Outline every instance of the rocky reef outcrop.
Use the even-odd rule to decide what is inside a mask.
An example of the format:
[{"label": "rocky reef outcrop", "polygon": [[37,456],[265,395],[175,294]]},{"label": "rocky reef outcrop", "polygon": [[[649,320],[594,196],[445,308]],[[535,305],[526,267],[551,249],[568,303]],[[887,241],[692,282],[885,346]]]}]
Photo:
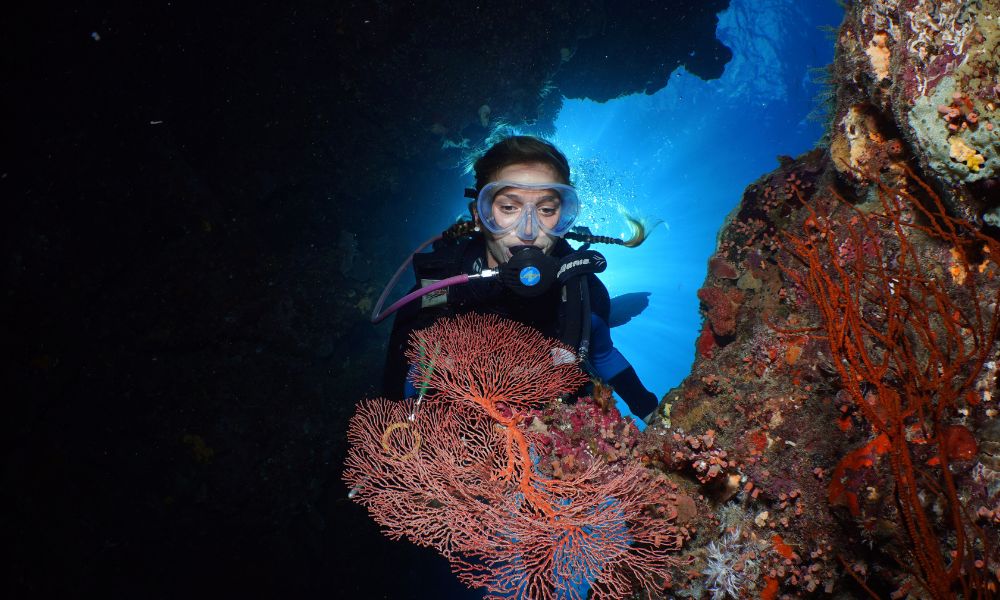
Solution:
[{"label": "rocky reef outcrop", "polygon": [[750,185],[722,231],[701,291],[704,325],[691,375],[662,399],[659,424],[646,431],[645,461],[699,483],[713,515],[691,545],[694,564],[685,593],[695,597],[797,597],[820,594],[902,598],[996,597],[1000,575],[1000,476],[997,451],[1000,270],[996,215],[1000,205],[1000,85],[998,3],[901,1],[851,2],[838,35],[828,145],[796,158],[783,157],[780,167]]}]

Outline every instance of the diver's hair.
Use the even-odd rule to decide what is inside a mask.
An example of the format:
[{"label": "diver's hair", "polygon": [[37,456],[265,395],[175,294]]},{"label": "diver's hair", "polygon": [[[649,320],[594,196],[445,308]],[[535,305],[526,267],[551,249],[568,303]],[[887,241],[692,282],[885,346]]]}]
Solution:
[{"label": "diver's hair", "polygon": [[449,226],[442,234],[442,237],[447,240],[452,240],[473,235],[475,232],[479,231],[476,207],[476,200],[469,202],[468,207],[471,217],[465,217]]},{"label": "diver's hair", "polygon": [[502,139],[487,150],[474,164],[477,191],[492,181],[500,170],[510,165],[528,163],[542,163],[552,167],[563,184],[570,185],[570,167],[565,155],[552,144],[540,138],[532,136],[516,135]]},{"label": "diver's hair", "polygon": [[[620,245],[631,248],[639,246],[648,238],[648,234],[640,228],[629,239],[625,240],[618,238],[584,233],[568,232],[564,237],[571,240],[587,244],[598,243]],[[455,223],[442,233],[442,237],[446,239],[456,239],[472,235],[478,230],[474,221],[464,220]]]},{"label": "diver's hair", "polygon": [[441,234],[444,239],[451,240],[473,235],[478,229],[476,223],[470,220],[462,220],[453,224]]},{"label": "diver's hair", "polygon": [[632,231],[632,235],[627,239],[622,239],[614,237],[597,235],[588,233],[570,231],[563,237],[586,244],[598,243],[620,245],[630,248],[639,247],[649,236],[653,227],[659,223],[654,223],[651,227],[644,221],[631,216],[627,214],[623,214]]}]

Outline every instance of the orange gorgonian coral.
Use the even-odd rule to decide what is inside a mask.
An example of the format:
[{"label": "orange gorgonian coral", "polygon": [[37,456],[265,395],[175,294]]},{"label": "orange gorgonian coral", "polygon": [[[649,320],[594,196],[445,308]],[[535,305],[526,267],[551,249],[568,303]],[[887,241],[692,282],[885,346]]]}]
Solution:
[{"label": "orange gorgonian coral", "polygon": [[[974,440],[966,428],[950,423],[975,399],[974,385],[995,350],[1000,322],[1000,286],[987,280],[997,271],[983,272],[1000,251],[1000,243],[978,232],[972,223],[950,216],[932,189],[907,171],[912,188],[878,186],[879,212],[861,212],[831,190],[834,209],[823,215],[801,197],[807,211],[801,235],[787,234],[781,246],[801,265],[783,264],[784,274],[809,294],[818,311],[819,327],[784,331],[825,338],[842,386],[872,430],[873,442],[843,457],[830,484],[830,501],[845,505],[857,516],[859,503],[846,475],[872,466],[882,455],[888,460],[905,556],[896,557],[902,565],[908,565],[930,598],[953,598],[958,591],[966,598],[985,597],[988,577],[981,568],[995,547],[964,507],[948,463],[974,455]],[[950,255],[955,260],[951,274],[941,268],[940,256]],[[929,449],[934,453],[930,460],[917,459]]]}]

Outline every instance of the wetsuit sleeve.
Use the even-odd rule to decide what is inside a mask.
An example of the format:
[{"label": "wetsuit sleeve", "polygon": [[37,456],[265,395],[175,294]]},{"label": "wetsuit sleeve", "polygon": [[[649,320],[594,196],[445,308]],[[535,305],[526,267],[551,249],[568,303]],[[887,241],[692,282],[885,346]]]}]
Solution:
[{"label": "wetsuit sleeve", "polygon": [[610,296],[606,287],[600,279],[595,275],[591,274],[588,278],[591,311],[606,323],[610,323]]}]

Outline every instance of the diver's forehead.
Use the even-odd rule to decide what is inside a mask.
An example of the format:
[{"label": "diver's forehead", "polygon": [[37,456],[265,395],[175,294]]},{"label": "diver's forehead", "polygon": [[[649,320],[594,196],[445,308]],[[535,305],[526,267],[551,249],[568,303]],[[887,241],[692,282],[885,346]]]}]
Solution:
[{"label": "diver's forehead", "polygon": [[554,183],[559,181],[559,175],[553,167],[545,163],[517,163],[508,165],[498,171],[494,181],[507,181],[526,184]]},{"label": "diver's forehead", "polygon": [[552,201],[559,202],[561,199],[560,195],[554,189],[527,189],[515,187],[506,187],[498,191],[494,197],[517,201]]}]

